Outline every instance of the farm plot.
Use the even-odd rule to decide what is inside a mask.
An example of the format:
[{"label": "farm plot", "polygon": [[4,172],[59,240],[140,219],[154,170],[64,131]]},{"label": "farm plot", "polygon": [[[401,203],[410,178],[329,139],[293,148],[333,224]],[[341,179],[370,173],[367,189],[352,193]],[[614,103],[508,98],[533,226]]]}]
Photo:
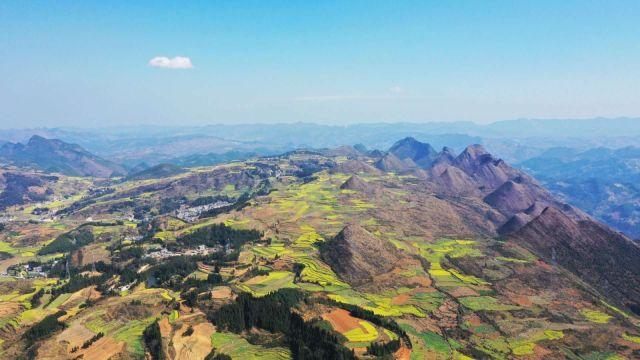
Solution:
[{"label": "farm plot", "polygon": [[291,358],[291,355],[289,349],[278,347],[267,348],[257,345],[250,344],[247,340],[236,334],[230,333],[221,333],[217,332],[212,334],[211,338],[211,342],[217,353],[222,353],[231,356],[232,359],[261,360],[287,360]]},{"label": "farm plot", "polygon": [[349,288],[349,285],[339,279],[333,270],[327,265],[318,260],[306,255],[297,253],[292,255],[293,261],[304,265],[304,268],[301,273],[301,279],[304,281],[317,284],[326,287],[332,286],[332,290],[338,290],[344,288]]},{"label": "farm plot", "polygon": [[597,310],[586,309],[582,309],[581,313],[588,321],[596,323],[605,324],[609,322],[612,317],[612,316]]},{"label": "farm plot", "polygon": [[189,336],[184,336],[185,330],[186,332],[189,326],[185,324],[173,334],[171,343],[175,352],[175,360],[203,359],[208,355],[211,350],[212,344],[211,338],[214,332],[214,326],[210,323],[206,322],[191,326],[193,331]]},{"label": "farm plot", "polygon": [[276,257],[281,257],[285,255],[290,254],[293,252],[291,249],[286,248],[284,243],[280,242],[274,242],[267,246],[253,246],[250,250],[257,255],[269,259],[273,259]]},{"label": "farm plot", "polygon": [[413,304],[407,303],[399,303],[395,301],[397,294],[393,292],[382,294],[359,293],[350,289],[345,289],[330,293],[328,296],[331,299],[342,303],[360,306],[364,309],[369,310],[380,316],[392,316],[396,317],[410,314],[419,317],[426,317],[426,314]]},{"label": "farm plot", "polygon": [[286,271],[271,271],[268,275],[258,276],[254,277],[243,283],[237,285],[241,290],[252,293],[255,296],[259,297],[282,288],[297,288],[296,284],[293,283],[294,275],[293,273]]},{"label": "farm plot", "polygon": [[345,336],[350,343],[358,343],[358,348],[364,343],[368,343],[377,340],[379,336],[379,334],[375,326],[367,321],[362,320],[351,316],[349,312],[343,309],[335,309],[330,312],[322,315],[322,318],[330,323],[334,330]]}]

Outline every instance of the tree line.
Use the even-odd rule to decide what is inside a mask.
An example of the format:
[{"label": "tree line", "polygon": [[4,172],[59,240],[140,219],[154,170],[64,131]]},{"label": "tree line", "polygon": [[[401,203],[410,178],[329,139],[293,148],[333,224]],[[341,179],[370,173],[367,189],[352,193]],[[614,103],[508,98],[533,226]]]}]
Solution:
[{"label": "tree line", "polygon": [[208,313],[208,319],[220,329],[238,333],[249,330],[255,327],[274,333],[280,333],[284,334],[294,359],[318,359],[338,360],[355,359],[354,353],[342,345],[338,337],[334,332],[326,330],[306,321],[297,313],[293,309],[297,304],[306,299],[306,295],[301,291],[294,289],[282,289],[260,298],[256,298],[247,293],[240,294],[234,302],[223,306],[216,310]]},{"label": "tree line", "polygon": [[234,229],[221,223],[207,226],[198,229],[177,239],[178,243],[189,246],[205,245],[211,247],[218,246],[216,245],[224,246],[228,245],[237,248],[248,242],[255,241],[261,239],[263,235],[261,232],[253,229],[248,230],[240,229]]}]

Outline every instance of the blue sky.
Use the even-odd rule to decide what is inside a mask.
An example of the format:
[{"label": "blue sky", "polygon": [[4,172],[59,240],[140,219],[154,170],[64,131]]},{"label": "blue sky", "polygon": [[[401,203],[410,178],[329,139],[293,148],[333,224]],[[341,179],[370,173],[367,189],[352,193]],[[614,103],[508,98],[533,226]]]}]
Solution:
[{"label": "blue sky", "polygon": [[[640,1],[221,1],[186,2],[182,1],[22,1],[4,0],[0,2],[0,128],[43,126],[96,126],[134,124],[184,124],[304,121],[335,124],[365,122],[470,120],[480,122],[517,118],[566,118],[640,116]],[[151,58],[168,57],[155,63],[169,67],[176,56],[185,57],[181,69],[150,66]]]}]

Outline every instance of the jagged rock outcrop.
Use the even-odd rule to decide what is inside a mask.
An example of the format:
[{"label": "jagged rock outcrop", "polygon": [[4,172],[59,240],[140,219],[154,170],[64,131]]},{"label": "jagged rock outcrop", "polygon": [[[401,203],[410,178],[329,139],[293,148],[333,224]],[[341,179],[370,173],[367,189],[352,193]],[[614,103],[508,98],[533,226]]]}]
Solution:
[{"label": "jagged rock outcrop", "polygon": [[387,272],[393,269],[395,265],[402,257],[397,249],[390,243],[376,237],[357,224],[349,224],[334,237],[323,245],[321,253],[323,259],[345,281],[355,286],[362,285],[371,281],[376,276]]}]

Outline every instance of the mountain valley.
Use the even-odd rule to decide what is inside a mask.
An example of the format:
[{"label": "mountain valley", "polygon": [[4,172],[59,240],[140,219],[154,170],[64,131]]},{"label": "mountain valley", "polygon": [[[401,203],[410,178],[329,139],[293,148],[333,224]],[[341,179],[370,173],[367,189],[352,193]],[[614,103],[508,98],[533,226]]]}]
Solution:
[{"label": "mountain valley", "polygon": [[493,155],[480,145],[469,145],[459,152],[447,147],[440,151],[409,136],[396,142],[386,151],[346,146],[323,150],[302,150],[200,167],[157,166],[128,177],[65,174],[65,167],[53,174],[10,167],[1,174],[4,206],[0,244],[0,358],[84,359],[175,358],[285,359],[289,358],[506,359],[611,359],[640,357],[640,246],[545,189],[536,179]]}]

